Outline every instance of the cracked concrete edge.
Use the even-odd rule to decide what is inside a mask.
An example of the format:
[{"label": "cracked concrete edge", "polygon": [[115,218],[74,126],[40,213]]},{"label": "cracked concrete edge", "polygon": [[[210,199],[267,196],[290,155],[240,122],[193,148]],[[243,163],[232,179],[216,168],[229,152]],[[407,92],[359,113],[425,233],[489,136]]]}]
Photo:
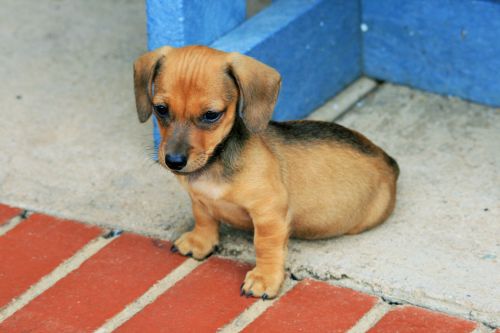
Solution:
[{"label": "cracked concrete edge", "polygon": [[[421,290],[417,292],[406,290],[381,283],[372,280],[368,281],[363,279],[350,276],[344,272],[334,271],[319,272],[312,267],[302,265],[298,265],[293,262],[288,262],[287,267],[287,271],[292,274],[300,280],[309,278],[326,282],[330,284],[348,288],[376,296],[386,303],[390,305],[408,304],[472,320],[491,328],[500,326],[500,314],[496,312],[491,312],[479,311],[468,306],[430,295]],[[251,264],[255,264],[254,253],[250,234],[239,231],[222,235],[219,256],[242,261]]]},{"label": "cracked concrete edge", "polygon": [[358,321],[353,327],[351,327],[347,333],[362,333],[366,332],[371,328],[387,313],[392,309],[392,306],[381,299],[360,319]]},{"label": "cracked concrete edge", "polygon": [[495,328],[500,326],[500,313],[479,311],[463,305],[431,296],[421,291],[418,295],[399,288],[392,288],[388,289],[387,287],[373,282],[364,281],[360,279],[353,278],[343,273],[339,274],[335,272],[326,272],[319,274],[309,267],[300,266],[298,267],[291,267],[290,270],[298,279],[312,278],[318,280],[324,281],[331,284],[340,286],[363,292],[379,297],[385,302],[389,304],[408,304],[429,309],[479,322],[485,326]]},{"label": "cracked concrete edge", "polygon": [[496,328],[490,327],[489,327],[483,324],[479,324],[471,333],[493,333],[495,329]]}]

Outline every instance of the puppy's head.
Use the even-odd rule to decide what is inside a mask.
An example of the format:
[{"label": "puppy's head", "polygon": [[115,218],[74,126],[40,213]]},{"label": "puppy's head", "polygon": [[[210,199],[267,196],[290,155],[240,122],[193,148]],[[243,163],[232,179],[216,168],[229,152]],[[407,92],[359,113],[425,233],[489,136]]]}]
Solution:
[{"label": "puppy's head", "polygon": [[218,147],[230,133],[236,117],[240,117],[249,131],[255,133],[265,129],[271,117],[280,87],[280,75],[276,70],[249,57],[236,53],[226,53],[202,46],[192,46],[180,48],[174,48],[166,46],[141,56],[134,62],[134,85],[137,110],[140,122],[146,122],[153,112],[158,121],[160,132],[162,138],[158,153],[159,162],[176,173],[186,174],[199,170],[205,166]]}]

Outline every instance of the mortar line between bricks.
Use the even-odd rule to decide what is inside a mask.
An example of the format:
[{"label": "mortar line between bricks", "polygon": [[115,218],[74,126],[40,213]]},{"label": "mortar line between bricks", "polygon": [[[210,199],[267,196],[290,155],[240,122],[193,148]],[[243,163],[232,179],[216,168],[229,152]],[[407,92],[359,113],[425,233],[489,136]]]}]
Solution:
[{"label": "mortar line between bricks", "polygon": [[106,239],[100,235],[89,242],[72,256],[62,263],[51,272],[43,277],[37,282],[31,286],[28,290],[18,297],[14,299],[0,311],[0,323],[12,315],[55,284],[60,280],[65,277],[73,271],[77,269],[88,259],[111,242],[117,237]]},{"label": "mortar line between bricks", "polygon": [[119,327],[134,316],[141,311],[147,306],[155,301],[156,299],[182,279],[192,272],[196,268],[202,264],[202,262],[189,258],[174,270],[160,280],[147,290],[144,294],[128,305],[120,312],[113,317],[107,320],[101,327],[94,331],[96,333],[104,333],[111,332]]},{"label": "mortar line between bricks", "polygon": [[12,218],[0,227],[0,236],[2,236],[8,232],[13,229],[23,221],[23,219],[21,216],[17,216]]},{"label": "mortar line between bricks", "polygon": [[20,213],[20,214],[12,218],[2,225],[0,227],[0,236],[4,235],[8,232],[13,229],[23,221],[30,215],[31,215],[31,212],[24,210]]},{"label": "mortar line between bricks", "polygon": [[379,301],[366,313],[365,313],[363,317],[359,319],[357,323],[346,332],[348,333],[362,333],[366,332],[376,324],[385,314],[391,310],[392,306],[383,301],[384,300],[379,299]]},{"label": "mortar line between bricks", "polygon": [[217,331],[219,333],[229,333],[240,332],[244,329],[256,319],[269,308],[272,306],[282,297],[298,283],[290,279],[286,279],[279,296],[273,299],[269,300],[260,300],[254,303],[228,324]]}]

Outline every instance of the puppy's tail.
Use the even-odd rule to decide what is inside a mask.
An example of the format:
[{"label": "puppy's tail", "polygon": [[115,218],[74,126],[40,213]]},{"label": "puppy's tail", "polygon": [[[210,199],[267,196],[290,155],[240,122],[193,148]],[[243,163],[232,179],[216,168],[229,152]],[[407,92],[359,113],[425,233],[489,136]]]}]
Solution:
[{"label": "puppy's tail", "polygon": [[386,153],[384,151],[384,158],[387,164],[392,168],[397,180],[399,176],[400,172],[400,169],[398,164],[395,159],[394,159]]}]

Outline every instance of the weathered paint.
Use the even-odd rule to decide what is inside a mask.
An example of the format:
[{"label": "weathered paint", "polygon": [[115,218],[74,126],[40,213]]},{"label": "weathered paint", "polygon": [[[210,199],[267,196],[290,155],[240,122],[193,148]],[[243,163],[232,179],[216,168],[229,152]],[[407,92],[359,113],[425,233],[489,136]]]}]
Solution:
[{"label": "weathered paint", "polygon": [[454,95],[484,104],[500,106],[500,1],[476,0],[444,0],[440,1],[426,0],[387,0],[383,1],[373,0],[362,0],[363,15],[364,71],[368,76],[403,84],[442,94]]},{"label": "weathered paint", "polygon": [[217,38],[228,32],[245,20],[246,10],[246,5],[245,0],[218,0],[214,1],[198,0],[146,0],[148,43],[148,48],[152,50],[164,45],[179,46],[191,44],[209,44]]}]

